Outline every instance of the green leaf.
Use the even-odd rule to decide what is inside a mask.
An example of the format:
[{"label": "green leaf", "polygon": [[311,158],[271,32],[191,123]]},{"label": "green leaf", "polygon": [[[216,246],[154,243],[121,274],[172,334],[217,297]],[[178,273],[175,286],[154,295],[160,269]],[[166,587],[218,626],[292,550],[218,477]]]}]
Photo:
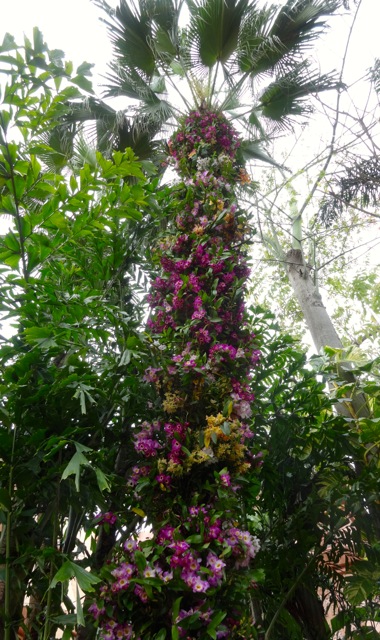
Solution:
[{"label": "green leaf", "polygon": [[33,30],[33,35],[34,53],[37,54],[41,54],[45,51],[43,36],[41,32],[38,28],[39,27],[34,27]]},{"label": "green leaf", "polygon": [[136,486],[136,492],[139,493],[146,487],[151,485],[151,480],[148,478],[141,478],[138,482]]},{"label": "green leaf", "polygon": [[[45,228],[55,227],[59,229],[64,230],[68,228],[68,223],[63,213],[59,211],[56,211],[45,220],[43,226]],[[53,187],[53,191],[55,192],[55,190]]]},{"label": "green leaf", "polygon": [[14,252],[20,253],[20,244],[18,239],[16,235],[11,231],[4,238],[4,243],[7,248]]},{"label": "green leaf", "polygon": [[3,212],[11,215],[15,215],[17,212],[17,210],[13,196],[11,194],[7,194],[2,197],[0,201],[0,213]]},{"label": "green leaf", "polygon": [[170,66],[174,74],[178,75],[181,77],[185,77],[185,71],[182,65],[177,61],[172,61],[170,64]]},{"label": "green leaf", "polygon": [[100,491],[110,491],[111,489],[111,485],[108,480],[105,474],[97,467],[96,466],[95,471],[96,475],[98,484]]},{"label": "green leaf", "polygon": [[18,267],[20,260],[20,255],[9,251],[7,252],[0,253],[0,263],[1,261],[5,264],[14,269]]},{"label": "green leaf", "polygon": [[181,622],[181,627],[188,629],[192,627],[194,623],[198,621],[201,614],[201,613],[202,612],[198,611],[193,614],[182,619]]},{"label": "green leaf", "polygon": [[360,605],[364,601],[373,593],[375,586],[373,579],[360,575],[355,575],[353,576],[348,576],[346,579],[346,583],[344,587],[344,592],[345,596],[352,605],[356,606]]},{"label": "green leaf", "polygon": [[71,561],[67,560],[60,568],[56,573],[53,578],[49,587],[50,588],[54,588],[58,582],[64,582],[69,580],[73,578],[74,574]]},{"label": "green leaf", "polygon": [[84,62],[80,65],[79,65],[76,71],[77,74],[80,75],[91,75],[91,71],[94,66],[94,64],[86,62]]},{"label": "green leaf", "polygon": [[181,602],[183,598],[183,596],[181,596],[174,601],[172,609],[172,618],[173,622],[175,622],[178,616]]},{"label": "green leaf", "polygon": [[100,578],[92,574],[70,560],[66,560],[64,563],[54,576],[49,587],[51,589],[55,587],[58,582],[64,582],[76,578],[80,589],[85,592],[93,592],[94,590],[93,585],[101,582]]},{"label": "green leaf", "polygon": [[188,542],[192,544],[201,544],[203,541],[203,536],[199,534],[194,534],[186,538],[186,542]]},{"label": "green leaf", "polygon": [[15,40],[13,36],[7,32],[4,36],[2,44],[0,48],[0,52],[5,52],[16,49],[17,46]]},{"label": "green leaf", "polygon": [[165,77],[161,76],[157,76],[155,75],[152,80],[150,84],[150,87],[154,92],[159,93],[165,93],[166,89],[165,82]]},{"label": "green leaf", "polygon": [[136,551],[134,555],[134,559],[139,571],[143,572],[147,565],[147,561],[145,555],[140,551]]},{"label": "green leaf", "polygon": [[77,580],[76,589],[76,605],[77,619],[77,623],[80,625],[85,626],[85,620],[83,610],[80,593],[78,586],[78,582]]},{"label": "green leaf", "polygon": [[214,614],[206,630],[208,635],[215,640],[216,640],[216,630],[225,617],[226,617],[227,613],[222,611],[218,611],[218,612]]},{"label": "green leaf", "polygon": [[9,123],[11,120],[11,114],[9,111],[3,110],[1,111],[0,112],[0,127],[6,135],[8,127]]},{"label": "green leaf", "polygon": [[174,624],[171,628],[171,636],[172,640],[179,640],[179,634],[178,625]]},{"label": "green leaf", "polygon": [[284,167],[276,162],[262,147],[259,142],[253,141],[243,141],[242,146],[241,144],[240,152],[244,160],[248,161],[253,159],[258,160],[271,165],[283,171]]},{"label": "green leaf", "polygon": [[35,327],[30,327],[24,330],[24,335],[27,342],[31,343],[45,339],[51,337],[52,333],[51,329],[47,327],[43,327],[33,326]]},{"label": "green leaf", "polygon": [[55,616],[51,618],[51,621],[56,624],[63,625],[73,625],[77,624],[77,615],[75,614],[62,614],[64,615]]},{"label": "green leaf", "polygon": [[72,457],[62,474],[61,479],[62,481],[71,475],[75,475],[75,483],[76,489],[79,493],[80,487],[80,475],[82,466],[91,467],[90,463],[87,459],[80,451],[76,451],[76,452]]},{"label": "green leaf", "polygon": [[251,580],[255,582],[260,583],[264,581],[265,577],[265,572],[263,568],[257,568],[250,571]]},{"label": "green leaf", "polygon": [[72,82],[82,89],[92,94],[94,93],[92,86],[92,82],[85,77],[81,75],[78,75],[71,79],[71,83]]},{"label": "green leaf", "polygon": [[12,507],[11,498],[8,491],[7,490],[2,488],[1,490],[0,488],[0,507],[2,510],[8,512],[9,510],[10,512]]},{"label": "green leaf", "polygon": [[87,446],[75,441],[74,443],[76,450],[82,453],[86,452],[90,452],[94,450],[93,449]]},{"label": "green leaf", "polygon": [[87,413],[86,402],[87,399],[91,404],[96,404],[95,400],[89,392],[93,387],[82,382],[74,383],[74,384],[69,386],[75,386],[76,390],[74,394],[74,398],[80,398],[80,403],[82,415]]},{"label": "green leaf", "polygon": [[235,51],[237,47],[241,22],[244,14],[248,5],[248,0],[238,0],[234,2],[225,2],[225,0],[204,0],[202,3],[190,5],[193,15],[191,21],[190,29],[194,34],[194,43],[198,44],[199,48],[199,57],[204,65],[211,67],[217,62],[226,62]]},{"label": "green leaf", "polygon": [[179,640],[179,636],[178,625],[174,624],[172,626],[172,640]]}]

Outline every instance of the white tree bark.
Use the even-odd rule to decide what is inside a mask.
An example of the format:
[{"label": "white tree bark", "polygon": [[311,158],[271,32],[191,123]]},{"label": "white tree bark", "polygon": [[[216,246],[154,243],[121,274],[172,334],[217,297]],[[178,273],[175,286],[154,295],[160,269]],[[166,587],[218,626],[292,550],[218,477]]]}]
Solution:
[{"label": "white tree bark", "polygon": [[[343,349],[343,345],[337,333],[330,317],[310,276],[310,269],[305,262],[302,251],[298,249],[290,249],[286,255],[286,265],[289,281],[300,306],[317,351],[321,352],[324,347],[330,347],[336,349]],[[352,393],[344,403],[336,403],[336,410],[341,414],[347,417],[368,417],[370,413],[364,395],[360,393]],[[355,377],[348,369],[344,362],[340,362],[337,367],[339,377],[346,382],[355,383]]]},{"label": "white tree bark", "polygon": [[289,280],[293,289],[304,316],[315,346],[319,353],[326,346],[339,349],[343,349],[343,345],[328,314],[321,297],[314,284],[310,276],[310,269],[305,263],[301,250],[291,249],[286,256],[286,263]]}]

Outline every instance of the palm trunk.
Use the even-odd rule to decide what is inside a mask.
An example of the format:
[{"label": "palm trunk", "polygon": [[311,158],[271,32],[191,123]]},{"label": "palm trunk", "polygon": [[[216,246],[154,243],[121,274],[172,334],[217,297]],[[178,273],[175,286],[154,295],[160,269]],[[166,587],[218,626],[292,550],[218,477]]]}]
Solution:
[{"label": "palm trunk", "polygon": [[[289,281],[300,306],[308,328],[310,332],[315,346],[319,353],[326,346],[336,349],[343,349],[343,345],[336,331],[331,319],[315,286],[310,276],[310,269],[305,262],[302,250],[298,249],[290,249],[286,255],[286,264]],[[350,391],[346,402],[340,402],[335,405],[337,413],[350,418],[361,418],[371,416],[364,394]],[[351,385],[355,383],[355,376],[349,370],[349,364],[341,360],[337,365],[337,372],[340,379]]]}]

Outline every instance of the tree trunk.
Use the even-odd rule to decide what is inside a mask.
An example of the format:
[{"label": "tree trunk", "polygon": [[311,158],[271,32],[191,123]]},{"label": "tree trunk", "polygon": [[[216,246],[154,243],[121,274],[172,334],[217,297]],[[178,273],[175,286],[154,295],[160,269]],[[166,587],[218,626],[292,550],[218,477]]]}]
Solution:
[{"label": "tree trunk", "polygon": [[[343,345],[337,333],[329,315],[315,286],[310,276],[310,269],[305,262],[302,251],[298,249],[290,249],[286,255],[286,266],[289,280],[302,311],[316,348],[319,353],[326,346],[336,349],[343,349]],[[370,417],[370,412],[364,394],[351,392],[346,402],[338,402],[335,406],[338,413],[346,417]],[[349,364],[342,361],[337,364],[338,377],[349,384],[355,384],[355,376],[348,370]]]},{"label": "tree trunk", "polygon": [[[305,262],[302,251],[298,249],[290,249],[286,255],[286,264],[288,277],[300,306],[315,345],[318,352],[326,346],[338,349],[343,349],[343,345],[323,304],[322,299],[310,277],[310,268]],[[372,416],[364,394],[356,391],[354,385],[347,396],[347,402],[335,402],[335,408],[338,414],[350,418],[368,418]],[[355,375],[349,371],[349,362],[340,361],[337,365],[338,378],[352,385],[355,384]],[[380,505],[375,503],[369,507],[373,519],[376,535],[380,536]],[[359,476],[363,468],[363,462],[357,462],[355,466]],[[372,450],[371,457],[378,457],[378,447]],[[330,388],[335,388],[330,383]]]}]

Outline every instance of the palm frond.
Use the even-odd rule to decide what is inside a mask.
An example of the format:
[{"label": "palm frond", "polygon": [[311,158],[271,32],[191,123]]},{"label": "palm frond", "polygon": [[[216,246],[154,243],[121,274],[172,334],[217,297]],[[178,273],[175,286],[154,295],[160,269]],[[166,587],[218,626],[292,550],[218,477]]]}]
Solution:
[{"label": "palm frond", "polygon": [[171,104],[165,100],[160,100],[158,101],[146,102],[140,106],[140,113],[146,116],[153,119],[157,122],[159,122],[161,126],[171,118],[176,117],[177,113],[177,109]]},{"label": "palm frond", "polygon": [[[127,147],[131,147],[140,159],[145,159],[155,153],[157,145],[153,140],[161,130],[163,125],[173,113],[172,107],[167,102],[160,100],[153,102],[154,109],[148,100],[146,113],[141,109],[127,111],[117,111],[103,101],[95,98],[91,97],[83,101],[72,104],[65,123],[62,128],[73,126],[73,123],[79,123],[85,127],[86,137],[90,143],[105,155],[109,155],[114,149],[123,150]],[[152,110],[149,114],[149,105]]]},{"label": "palm frond", "polygon": [[309,113],[312,109],[310,102],[305,100],[309,96],[323,91],[335,89],[340,87],[335,73],[324,74],[310,73],[308,63],[305,62],[298,65],[291,71],[286,74],[279,77],[266,88],[260,97],[258,106],[253,111],[257,112],[258,107],[264,117],[273,120],[282,125],[287,126],[291,123],[290,117],[302,115]]},{"label": "palm frond", "polygon": [[191,15],[189,32],[194,45],[197,49],[200,59],[205,66],[209,68],[219,62],[225,63],[235,51],[237,46],[241,22],[249,4],[249,0],[191,0],[188,4]]},{"label": "palm frond", "polygon": [[138,6],[132,2],[128,3],[124,0],[120,0],[120,4],[114,11],[105,0],[95,0],[95,4],[108,14],[108,19],[102,18],[107,27],[111,41],[113,45],[116,59],[119,65],[126,66],[137,69],[144,74],[147,79],[151,77],[155,70],[156,62],[155,57],[149,42],[151,42],[153,37],[150,18],[145,9],[145,4],[141,2]]},{"label": "palm frond", "polygon": [[88,138],[81,134],[75,141],[73,158],[73,162],[79,167],[83,167],[84,164],[87,164],[92,167],[96,167],[97,163],[96,154],[96,146],[89,141]]},{"label": "palm frond", "polygon": [[271,165],[281,170],[284,170],[284,167],[276,162],[265,150],[262,146],[261,141],[252,140],[248,141],[243,141],[243,142],[239,150],[243,160],[248,161],[253,159],[258,160]]},{"label": "palm frond", "polygon": [[77,126],[74,121],[70,122],[67,121],[46,131],[39,136],[41,141],[46,147],[46,152],[41,152],[40,157],[48,168],[52,171],[58,173],[66,167],[68,160],[72,157],[74,148],[74,140],[77,133]]},{"label": "palm frond", "polygon": [[[232,68],[232,65],[227,65],[229,66],[222,65],[223,81],[221,84],[221,89],[220,94],[224,93],[223,102],[222,100],[223,109],[227,111],[238,108],[240,105],[240,100],[243,93],[245,89],[244,83],[240,83],[235,81],[235,75]],[[226,89],[223,89],[225,85]]]},{"label": "palm frond", "polygon": [[181,35],[181,41],[179,51],[179,57],[184,69],[185,73],[191,73],[197,76],[202,82],[208,75],[209,69],[202,61],[199,54],[199,44],[197,34],[195,29],[192,27],[184,30]]},{"label": "palm frond", "polygon": [[[120,4],[115,10],[104,0],[92,0],[106,12],[105,22],[115,49],[115,57],[110,69],[106,91],[108,97],[123,96],[139,102],[139,110],[134,112],[137,128],[143,121],[148,137],[140,137],[144,148],[158,137],[159,128],[172,121],[179,113],[178,105],[169,103],[166,85],[174,88],[186,108],[190,108],[183,85],[188,84],[194,105],[206,103],[222,110],[234,111],[233,117],[239,118],[251,137],[265,139],[280,128],[291,125],[293,119],[310,111],[309,95],[338,87],[333,73],[321,76],[310,71],[307,63],[303,61],[310,46],[326,27],[326,18],[334,13],[342,4],[342,0],[283,0],[281,6],[268,4],[263,7],[260,0],[120,0]],[[132,149],[140,138],[120,119],[116,126],[114,111],[106,113],[102,105],[94,103],[91,108],[104,111],[103,115],[96,114],[97,135],[101,145],[130,144],[130,134],[134,136]],[[180,28],[180,13],[183,5],[190,11],[190,25],[184,28]],[[260,77],[270,75],[272,82],[257,96]]]},{"label": "palm frond", "polygon": [[179,35],[179,18],[183,2],[182,0],[178,4],[170,0],[145,0],[145,7],[151,21],[152,38],[149,42],[149,46],[153,49],[158,60],[159,60],[169,65],[176,55],[178,49]]},{"label": "palm frond", "polygon": [[105,97],[112,97],[125,96],[134,100],[153,102],[159,99],[151,86],[151,81],[147,82],[139,73],[137,69],[133,67],[123,66],[117,63],[113,63],[111,67],[112,72],[107,74],[107,78],[108,84],[104,86],[106,87]]},{"label": "palm frond", "polygon": [[338,10],[341,6],[341,0],[288,0],[278,13],[273,23],[271,30],[271,35],[276,36],[280,39],[288,51],[292,51],[299,50],[304,47],[309,48],[314,40],[319,37],[326,26],[326,22],[321,18],[330,16]]},{"label": "palm frond", "polygon": [[279,10],[276,6],[266,7],[257,12],[254,7],[247,15],[239,38],[238,57],[242,71],[255,75],[267,72],[272,73],[276,70],[281,69],[286,72],[295,60],[300,61],[305,52],[311,47],[314,41],[326,29],[326,22],[322,17],[332,15],[341,5],[341,0],[289,0]]},{"label": "palm frond", "polygon": [[277,11],[277,7],[273,5],[258,9],[255,3],[246,13],[242,23],[237,46],[237,61],[241,72],[246,73],[260,73],[260,69],[264,69],[271,68],[273,57],[279,55],[282,49],[280,41],[269,34],[270,26]]},{"label": "palm frond", "polygon": [[177,28],[178,26],[178,19],[184,0],[177,3],[172,0],[145,0],[144,5],[146,12],[149,16],[150,20],[152,21],[162,29],[167,32]]}]

